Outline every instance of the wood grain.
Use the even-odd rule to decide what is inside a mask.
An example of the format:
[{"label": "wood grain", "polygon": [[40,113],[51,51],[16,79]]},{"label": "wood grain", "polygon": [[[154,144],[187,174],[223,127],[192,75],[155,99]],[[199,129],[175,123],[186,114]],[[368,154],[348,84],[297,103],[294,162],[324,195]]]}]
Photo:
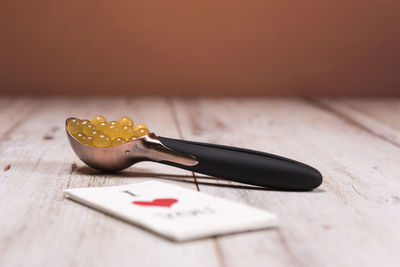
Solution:
[{"label": "wood grain", "polygon": [[[0,175],[0,266],[243,266],[397,266],[400,259],[397,248],[400,241],[400,158],[399,135],[400,101],[341,99],[277,99],[227,98],[223,99],[191,98],[42,98],[0,98]],[[89,117],[101,113],[110,118],[117,118],[122,115],[132,115],[136,122],[144,122],[159,135],[257,149],[293,158],[317,167],[324,175],[324,185],[312,192],[285,192],[265,190],[202,175],[154,163],[141,163],[117,174],[103,174],[87,167],[74,155],[65,137],[64,120],[68,116]],[[167,241],[146,231],[65,199],[62,194],[64,188],[120,185],[145,181],[151,179],[164,181],[275,212],[280,216],[280,229],[257,231],[211,238],[180,244]]]}]

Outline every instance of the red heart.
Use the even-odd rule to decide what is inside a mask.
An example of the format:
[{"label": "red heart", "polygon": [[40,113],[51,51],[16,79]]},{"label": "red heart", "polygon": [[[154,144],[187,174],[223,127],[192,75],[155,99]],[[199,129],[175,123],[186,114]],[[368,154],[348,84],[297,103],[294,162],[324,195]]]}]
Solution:
[{"label": "red heart", "polygon": [[177,199],[169,198],[165,198],[163,199],[155,199],[152,201],[136,201],[132,202],[133,204],[145,206],[151,206],[166,207],[170,207],[175,203],[179,201]]}]

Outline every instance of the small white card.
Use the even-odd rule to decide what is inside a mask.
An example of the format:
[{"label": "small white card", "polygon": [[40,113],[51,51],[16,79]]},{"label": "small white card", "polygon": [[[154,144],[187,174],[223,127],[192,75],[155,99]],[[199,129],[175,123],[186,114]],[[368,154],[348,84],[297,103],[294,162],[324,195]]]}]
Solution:
[{"label": "small white card", "polygon": [[68,189],[64,191],[65,196],[83,204],[155,232],[175,241],[182,241],[237,232],[269,228],[277,225],[277,218],[274,214],[242,204],[210,196],[203,193],[162,182],[149,181],[141,183],[110,187],[84,188]]}]

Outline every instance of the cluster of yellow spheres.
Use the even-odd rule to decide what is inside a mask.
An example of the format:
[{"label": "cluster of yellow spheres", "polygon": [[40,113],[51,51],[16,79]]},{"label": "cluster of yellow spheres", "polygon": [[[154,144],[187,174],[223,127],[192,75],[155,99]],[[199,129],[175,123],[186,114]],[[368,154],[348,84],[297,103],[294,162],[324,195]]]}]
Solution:
[{"label": "cluster of yellow spheres", "polygon": [[86,119],[82,120],[75,118],[68,121],[67,129],[79,142],[96,147],[107,147],[119,145],[136,139],[149,133],[150,132],[145,124],[139,124],[135,125],[132,119],[126,116],[122,117],[119,121],[113,121],[107,122],[105,117],[100,115],[95,117],[90,121]]}]

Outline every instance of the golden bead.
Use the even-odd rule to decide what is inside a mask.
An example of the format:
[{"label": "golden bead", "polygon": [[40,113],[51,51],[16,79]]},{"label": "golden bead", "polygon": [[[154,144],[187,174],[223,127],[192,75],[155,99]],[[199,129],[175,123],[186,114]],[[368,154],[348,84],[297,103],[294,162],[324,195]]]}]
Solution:
[{"label": "golden bead", "polygon": [[102,131],[106,134],[109,135],[112,139],[117,137],[119,136],[120,128],[119,124],[117,125],[112,125],[110,122],[105,129]]},{"label": "golden bead", "polygon": [[94,138],[93,136],[86,136],[86,140],[85,144],[92,146],[93,146],[93,142]]},{"label": "golden bead", "polygon": [[128,141],[126,142],[130,142],[138,139],[137,138],[136,136],[132,136],[126,140]]},{"label": "golden bead", "polygon": [[90,135],[96,128],[93,124],[89,123],[88,123],[82,126],[82,132],[86,134],[86,135]]},{"label": "golden bead", "polygon": [[100,134],[102,133],[95,135],[93,139],[93,146],[98,147],[109,147],[111,143],[111,140],[109,136],[105,134]]},{"label": "golden bead", "polygon": [[80,132],[77,133],[73,135],[75,138],[76,139],[81,143],[86,143],[86,135],[84,133]]},{"label": "golden bead", "polygon": [[140,129],[145,128],[147,129],[147,126],[144,124],[138,124],[134,127],[134,131],[136,132]]},{"label": "golden bead", "polygon": [[93,117],[92,121],[91,122],[94,126],[98,126],[99,124],[103,122],[106,123],[107,121],[105,117],[100,115]]},{"label": "golden bead", "polygon": [[89,120],[85,119],[80,121],[82,122],[81,123],[82,127],[83,127],[91,123]]},{"label": "golden bead", "polygon": [[133,126],[134,124],[133,120],[129,117],[127,116],[123,116],[119,121],[119,122],[122,127],[125,126]]},{"label": "golden bead", "polygon": [[134,136],[135,133],[132,126],[128,126],[126,125],[124,126],[120,129],[119,136],[122,137],[127,140],[128,139],[132,136]]},{"label": "golden bead", "polygon": [[69,120],[67,125],[67,129],[69,132],[69,133],[73,135],[78,133],[82,131],[82,127],[81,122],[79,119],[74,118]]},{"label": "golden bead", "polygon": [[148,134],[151,132],[146,128],[141,128],[136,131],[135,132],[135,136],[140,137]]},{"label": "golden bead", "polygon": [[113,139],[111,143],[111,146],[115,146],[123,144],[126,142],[124,138],[120,137],[117,137]]},{"label": "golden bead", "polygon": [[88,134],[86,134],[94,137],[100,134],[101,134],[103,133],[99,131],[95,129],[95,130],[92,131]]},{"label": "golden bead", "polygon": [[120,123],[117,121],[112,121],[108,123],[111,125],[115,125],[113,126],[121,127]]},{"label": "golden bead", "polygon": [[104,132],[104,130],[108,127],[108,123],[106,122],[103,122],[99,123],[97,126],[96,124],[96,129],[102,132]]}]

